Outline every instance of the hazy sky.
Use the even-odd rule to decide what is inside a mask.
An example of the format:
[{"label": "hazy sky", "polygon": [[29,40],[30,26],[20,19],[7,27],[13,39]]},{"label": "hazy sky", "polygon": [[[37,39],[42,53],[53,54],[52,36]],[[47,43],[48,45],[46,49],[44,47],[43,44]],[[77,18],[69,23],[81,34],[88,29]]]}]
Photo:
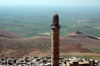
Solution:
[{"label": "hazy sky", "polygon": [[99,5],[100,7],[100,0],[0,0],[0,6],[4,6],[13,5],[50,5],[48,6],[52,5],[55,6],[53,5],[57,6],[59,5],[62,6],[80,6],[78,5],[86,6],[84,5],[88,6],[86,5],[91,6]]}]

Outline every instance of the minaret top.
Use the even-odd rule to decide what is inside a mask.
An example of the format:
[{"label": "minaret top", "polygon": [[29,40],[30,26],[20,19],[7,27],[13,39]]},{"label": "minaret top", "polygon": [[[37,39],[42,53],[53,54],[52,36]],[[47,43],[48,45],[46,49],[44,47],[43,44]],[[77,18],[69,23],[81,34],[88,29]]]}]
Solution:
[{"label": "minaret top", "polygon": [[56,13],[54,13],[53,18],[54,19],[59,19],[59,15]]},{"label": "minaret top", "polygon": [[57,13],[54,13],[53,17],[52,22],[51,28],[60,28],[59,23],[59,17]]}]

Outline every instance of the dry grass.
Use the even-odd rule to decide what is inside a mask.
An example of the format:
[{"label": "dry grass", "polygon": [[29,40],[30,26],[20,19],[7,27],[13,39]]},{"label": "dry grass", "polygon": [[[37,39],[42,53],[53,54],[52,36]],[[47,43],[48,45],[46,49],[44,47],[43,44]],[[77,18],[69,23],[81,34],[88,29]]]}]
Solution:
[{"label": "dry grass", "polygon": [[44,33],[37,33],[40,35],[50,35],[50,33],[48,32]]},{"label": "dry grass", "polygon": [[[92,53],[60,53],[60,57],[72,57],[83,58],[90,59],[99,60],[100,62],[100,54]],[[42,53],[32,53],[27,56],[36,57],[44,57],[49,56],[50,58],[51,54],[52,53],[44,53],[40,52]]]},{"label": "dry grass", "polygon": [[67,55],[80,56],[100,56],[100,54],[92,53],[60,53],[60,55]]},{"label": "dry grass", "polygon": [[49,56],[50,58],[51,54],[52,53],[46,53],[38,52],[32,53],[34,52],[31,53],[27,56],[36,57],[45,57]]},{"label": "dry grass", "polygon": [[75,56],[73,57],[84,58],[91,59],[100,60],[100,54],[92,53],[60,53],[60,56],[68,57],[72,57]]}]

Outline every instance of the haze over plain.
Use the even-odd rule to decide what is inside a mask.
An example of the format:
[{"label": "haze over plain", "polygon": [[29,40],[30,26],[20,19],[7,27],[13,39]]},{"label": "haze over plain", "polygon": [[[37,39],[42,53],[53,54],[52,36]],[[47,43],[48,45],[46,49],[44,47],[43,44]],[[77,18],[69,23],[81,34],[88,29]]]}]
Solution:
[{"label": "haze over plain", "polygon": [[38,5],[39,7],[39,5],[48,6],[100,6],[100,0],[0,0],[0,6],[15,6],[26,5],[30,6],[34,5]]}]

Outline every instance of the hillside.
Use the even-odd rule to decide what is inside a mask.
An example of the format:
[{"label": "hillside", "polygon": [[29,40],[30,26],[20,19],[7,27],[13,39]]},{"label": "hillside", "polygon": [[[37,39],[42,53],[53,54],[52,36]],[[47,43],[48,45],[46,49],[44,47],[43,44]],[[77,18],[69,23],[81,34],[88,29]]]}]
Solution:
[{"label": "hillside", "polygon": [[74,31],[65,36],[61,37],[61,44],[80,44],[86,48],[100,48],[100,43],[99,45],[100,41],[98,38],[97,38],[89,36],[84,35],[84,34],[77,30],[75,31]]},{"label": "hillside", "polygon": [[93,39],[97,39],[97,40],[99,39],[91,36],[87,36],[80,32],[81,31],[76,30],[63,37],[64,38],[68,37],[77,38],[81,38],[86,39],[84,38]]},{"label": "hillside", "polygon": [[[75,31],[74,31],[65,36],[60,37],[60,52],[63,53],[68,53],[66,52],[71,53],[78,53],[82,52],[80,53],[86,53],[88,52],[92,53],[90,52],[96,52],[92,50],[96,48],[99,49],[100,49],[100,40],[94,37],[84,35],[84,34],[77,30]],[[49,52],[50,54],[51,43],[51,39],[50,37],[42,36],[35,36],[37,37],[30,38],[16,39],[14,39],[2,37],[1,38],[0,48],[2,48],[2,49],[1,53],[5,54],[2,52],[6,51],[7,53],[9,49],[12,50],[19,51],[17,50],[22,51],[27,53],[23,53],[25,54],[33,52],[35,52],[34,48],[32,47],[39,48],[35,51],[39,51],[40,53],[40,51],[44,53],[48,53]],[[30,51],[33,50],[29,48],[33,48],[34,51]],[[14,55],[12,54],[12,56],[16,56]],[[1,56],[3,56],[2,54]],[[10,48],[7,48],[8,47]]]},{"label": "hillside", "polygon": [[0,30],[0,37],[8,38],[13,39],[21,39],[23,38],[19,36],[9,32],[5,30]]},{"label": "hillside", "polygon": [[70,44],[66,45],[68,44],[64,45],[60,45],[60,52],[63,53],[89,53],[87,52],[91,53],[93,51],[91,51],[86,48],[82,48],[81,46],[83,45],[79,44],[75,45]]}]

